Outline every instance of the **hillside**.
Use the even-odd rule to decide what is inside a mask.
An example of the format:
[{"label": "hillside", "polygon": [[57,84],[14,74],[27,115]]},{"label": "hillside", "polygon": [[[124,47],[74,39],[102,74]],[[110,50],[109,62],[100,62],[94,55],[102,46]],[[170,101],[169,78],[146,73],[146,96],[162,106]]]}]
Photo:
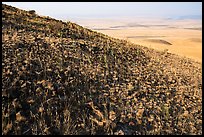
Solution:
[{"label": "hillside", "polygon": [[133,44],[126,41],[112,38],[108,36],[82,27],[76,24],[69,22],[65,22],[47,17],[39,16],[35,12],[22,10],[3,4],[2,5],[2,134],[6,135],[15,134],[35,134],[39,135],[60,134],[123,134],[127,135],[152,134],[202,134],[202,78],[201,63],[195,62],[187,58],[182,58],[166,51],[162,52],[151,50],[142,46]]}]

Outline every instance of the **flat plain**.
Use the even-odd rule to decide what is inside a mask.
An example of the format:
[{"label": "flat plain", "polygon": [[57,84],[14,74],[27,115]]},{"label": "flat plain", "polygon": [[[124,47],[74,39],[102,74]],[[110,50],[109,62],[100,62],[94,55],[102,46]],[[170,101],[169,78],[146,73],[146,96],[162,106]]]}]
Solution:
[{"label": "flat plain", "polygon": [[202,21],[197,19],[183,19],[157,18],[131,17],[123,17],[121,18],[89,18],[75,21],[79,24],[91,29],[119,39],[124,39],[134,43],[161,51],[168,50],[168,52],[176,54],[182,56],[187,57],[199,62],[202,62]]}]

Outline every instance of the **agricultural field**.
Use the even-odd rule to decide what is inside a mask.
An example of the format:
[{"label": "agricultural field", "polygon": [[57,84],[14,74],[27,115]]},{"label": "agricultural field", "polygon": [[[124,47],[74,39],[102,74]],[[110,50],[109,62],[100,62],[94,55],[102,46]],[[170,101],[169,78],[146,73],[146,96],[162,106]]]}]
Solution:
[{"label": "agricultural field", "polygon": [[169,53],[177,54],[177,55],[190,58],[196,61],[202,62],[202,20],[198,19],[183,19],[159,18],[133,17],[126,17],[104,18],[106,17],[100,18],[94,18],[88,17],[84,19],[78,19],[73,18],[74,21],[79,24],[86,27],[115,38],[124,39],[131,42],[159,51],[163,51],[167,49]]},{"label": "agricultural field", "polygon": [[3,4],[2,5],[2,135],[170,135],[184,135],[188,134],[197,135],[202,135],[202,65],[199,61],[195,61],[189,58],[170,53],[166,50],[162,51],[158,51],[144,46],[135,44],[128,41],[115,38],[109,36],[83,27],[71,22],[65,22],[44,16],[39,16],[33,11],[27,11]]}]

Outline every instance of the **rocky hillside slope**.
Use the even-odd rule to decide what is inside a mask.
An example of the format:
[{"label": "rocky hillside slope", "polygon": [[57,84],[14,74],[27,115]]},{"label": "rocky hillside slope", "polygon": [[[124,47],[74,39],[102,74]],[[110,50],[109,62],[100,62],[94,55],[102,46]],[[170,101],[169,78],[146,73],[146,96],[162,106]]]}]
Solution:
[{"label": "rocky hillside slope", "polygon": [[201,64],[186,58],[182,58],[167,52],[158,52],[123,40],[115,39],[82,27],[76,24],[69,22],[65,22],[47,17],[39,16],[33,11],[26,11],[2,4],[2,134],[36,134],[40,135],[49,134],[123,134],[127,135],[150,134],[202,134],[202,77]]}]

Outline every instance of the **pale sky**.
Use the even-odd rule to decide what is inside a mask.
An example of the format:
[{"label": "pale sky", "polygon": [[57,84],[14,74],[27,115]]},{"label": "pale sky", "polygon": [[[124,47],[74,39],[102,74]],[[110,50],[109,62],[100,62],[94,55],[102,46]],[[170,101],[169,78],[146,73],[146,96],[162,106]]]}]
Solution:
[{"label": "pale sky", "polygon": [[5,4],[13,6],[19,8],[27,10],[32,10],[30,9],[36,10],[36,11],[39,15],[43,15],[53,17],[57,19],[73,18],[88,17],[96,17],[127,16],[133,16],[166,17],[174,17],[198,15],[201,16],[202,14],[202,2],[2,2]]}]

